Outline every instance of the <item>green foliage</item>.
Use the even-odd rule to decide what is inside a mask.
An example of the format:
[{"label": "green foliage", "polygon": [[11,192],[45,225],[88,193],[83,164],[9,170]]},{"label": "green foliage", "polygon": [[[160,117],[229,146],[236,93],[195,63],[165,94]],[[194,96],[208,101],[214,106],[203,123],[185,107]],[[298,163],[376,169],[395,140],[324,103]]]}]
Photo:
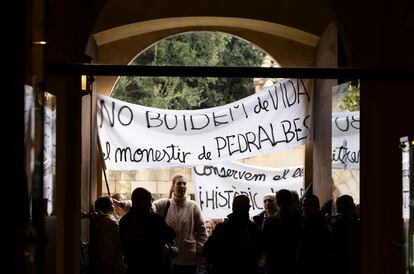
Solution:
[{"label": "green foliage", "polygon": [[338,103],[338,107],[343,110],[348,111],[359,111],[360,109],[360,85],[358,80],[358,83],[354,84],[350,83],[348,87],[348,91],[346,95],[345,95],[340,98],[340,102]]},{"label": "green foliage", "polygon": [[[249,78],[212,78],[190,77],[129,77],[120,77],[113,90],[112,95],[115,98],[137,104],[166,109],[190,109],[207,108],[226,104],[248,96],[254,92],[253,79]],[[140,54],[133,60],[132,65],[147,65],[160,66],[164,65],[183,66],[260,66],[265,53],[250,43],[239,38],[218,32],[191,32],[163,39]]]}]

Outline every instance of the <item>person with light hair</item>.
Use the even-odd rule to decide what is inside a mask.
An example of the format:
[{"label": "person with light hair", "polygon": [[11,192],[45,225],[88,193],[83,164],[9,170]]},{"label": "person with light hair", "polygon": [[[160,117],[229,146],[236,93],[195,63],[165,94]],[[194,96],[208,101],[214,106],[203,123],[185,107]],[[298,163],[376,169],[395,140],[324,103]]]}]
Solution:
[{"label": "person with light hair", "polygon": [[115,193],[111,195],[111,197],[113,200],[115,207],[114,215],[115,217],[118,221],[128,212],[132,205],[132,204],[131,200],[126,199],[124,195],[121,193]]},{"label": "person with light hair", "polygon": [[263,200],[263,211],[252,218],[254,223],[261,229],[263,229],[265,223],[270,217],[274,216],[277,212],[276,198],[276,194],[274,193],[268,193],[264,195]]},{"label": "person with light hair", "polygon": [[215,225],[213,221],[211,220],[206,220],[205,222],[206,232],[207,230],[207,234],[209,237],[212,233],[215,227]]}]

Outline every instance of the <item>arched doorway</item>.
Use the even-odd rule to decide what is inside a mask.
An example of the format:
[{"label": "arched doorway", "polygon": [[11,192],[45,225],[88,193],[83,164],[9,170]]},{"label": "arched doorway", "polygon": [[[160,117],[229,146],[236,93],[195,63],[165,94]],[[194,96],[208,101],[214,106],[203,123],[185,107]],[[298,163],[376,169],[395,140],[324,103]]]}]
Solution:
[{"label": "arched doorway", "polygon": [[[241,99],[250,95],[266,86],[272,85],[278,80],[273,78],[187,78],[183,79],[168,77],[128,77],[119,77],[112,90],[111,96],[122,101],[153,107],[172,109],[195,109],[217,107]],[[137,54],[128,64],[133,65],[173,65],[190,66],[194,65],[209,66],[228,66],[257,67],[280,66],[276,60],[261,49],[244,39],[221,32],[194,31],[169,36],[153,44]],[[108,169],[108,185],[103,184],[102,191],[121,192],[127,197],[135,187],[144,186],[156,195],[169,196],[170,179],[177,173],[186,174],[189,180],[189,192],[194,198],[195,190],[191,177],[191,168],[176,168],[172,169],[140,170],[119,171]],[[275,168],[302,167],[304,163],[304,146],[281,151],[270,153],[244,159],[239,161],[253,166]]]}]

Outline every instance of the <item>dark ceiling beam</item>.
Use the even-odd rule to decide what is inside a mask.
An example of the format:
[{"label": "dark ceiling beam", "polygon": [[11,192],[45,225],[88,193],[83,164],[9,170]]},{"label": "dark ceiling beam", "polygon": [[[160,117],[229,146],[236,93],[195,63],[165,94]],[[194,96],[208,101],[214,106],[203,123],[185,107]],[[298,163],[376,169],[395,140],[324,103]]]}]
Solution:
[{"label": "dark ceiling beam", "polygon": [[159,77],[163,76],[180,77],[221,77],[270,78],[291,78],[314,79],[353,79],[376,80],[414,80],[414,76],[413,72],[407,70],[396,68],[327,68],[307,67],[299,68],[288,67],[274,68],[252,67],[219,67],[197,66],[149,66],[127,65],[78,64],[48,64],[46,67],[46,73],[50,75],[79,75],[102,76],[146,76]]}]

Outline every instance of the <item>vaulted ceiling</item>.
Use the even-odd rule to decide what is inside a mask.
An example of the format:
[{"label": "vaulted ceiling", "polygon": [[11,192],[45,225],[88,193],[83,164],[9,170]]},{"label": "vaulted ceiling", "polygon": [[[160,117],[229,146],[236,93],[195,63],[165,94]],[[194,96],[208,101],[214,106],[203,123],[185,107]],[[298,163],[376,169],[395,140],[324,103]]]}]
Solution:
[{"label": "vaulted ceiling", "polygon": [[[147,33],[160,28],[166,29],[165,24],[177,27],[190,26],[193,19],[193,25],[206,26],[225,26],[229,20],[244,19],[239,24],[254,28],[262,21],[264,25],[258,26],[263,30],[272,29],[272,25],[277,26],[289,27],[300,31],[309,35],[305,38],[305,43],[314,36],[320,36],[333,19],[328,6],[321,0],[308,1],[298,0],[281,0],[277,1],[271,0],[242,1],[238,0],[210,0],[206,1],[194,0],[185,0],[171,1],[155,0],[146,2],[133,0],[109,0],[106,4],[94,26],[93,33],[109,34],[105,31],[116,29],[120,39],[125,38],[125,35],[131,35],[139,29],[146,28],[145,22],[151,22],[152,29],[147,29]],[[173,18],[187,18],[187,24],[177,25]],[[222,22],[215,20],[209,20],[213,18],[226,18],[227,22]],[[116,32],[111,31],[111,37]]]},{"label": "vaulted ceiling", "polygon": [[206,1],[194,0],[181,0],[171,1],[155,0],[146,2],[133,0],[109,0],[99,17],[94,28],[95,33],[111,28],[136,22],[162,18],[196,16],[211,16],[226,17],[247,18],[261,20],[271,22],[293,27],[319,36],[326,27],[332,20],[332,16],[326,2],[321,0],[308,1],[298,0],[261,0],[251,1],[229,0],[210,0]]}]

